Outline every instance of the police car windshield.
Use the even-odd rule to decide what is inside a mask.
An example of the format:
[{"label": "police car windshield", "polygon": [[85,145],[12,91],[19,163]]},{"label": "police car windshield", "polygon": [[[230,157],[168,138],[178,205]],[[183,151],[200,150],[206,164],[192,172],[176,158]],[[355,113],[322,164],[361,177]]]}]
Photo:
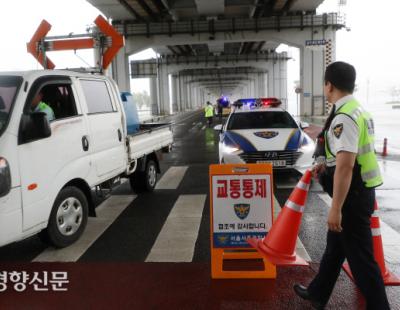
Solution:
[{"label": "police car windshield", "polygon": [[17,92],[22,82],[22,77],[12,76],[0,76],[0,136],[4,131],[8,123],[9,117],[10,116]]},{"label": "police car windshield", "polygon": [[227,127],[228,130],[254,129],[273,128],[298,128],[297,124],[288,112],[284,111],[280,112],[281,111],[264,111],[262,112],[236,113],[232,114]]}]

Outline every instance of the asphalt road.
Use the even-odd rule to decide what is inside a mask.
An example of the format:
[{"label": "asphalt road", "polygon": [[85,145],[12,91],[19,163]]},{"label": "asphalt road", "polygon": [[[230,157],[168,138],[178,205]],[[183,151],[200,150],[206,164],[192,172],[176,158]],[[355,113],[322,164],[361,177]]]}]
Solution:
[{"label": "asphalt road", "polygon": [[[38,292],[31,289],[18,293],[10,282],[8,289],[0,293],[0,309],[62,309],[66,308],[87,309],[228,309],[310,309],[308,303],[296,297],[292,291],[293,284],[297,282],[307,284],[316,272],[324,248],[329,200],[316,183],[312,185],[302,221],[299,237],[311,261],[310,267],[294,267],[278,268],[277,278],[273,280],[238,279],[226,280],[212,280],[210,276],[210,226],[208,166],[218,161],[218,132],[206,127],[202,111],[185,113],[171,118],[174,123],[174,147],[171,153],[165,155],[161,164],[162,171],[157,189],[152,193],[136,194],[131,191],[128,183],[124,183],[105,199],[98,199],[97,217],[90,218],[87,230],[77,244],[62,250],[50,249],[35,236],[0,248],[0,280],[2,271],[25,271],[31,274],[59,271],[68,273],[67,291],[61,292],[50,291]],[[400,171],[399,162],[385,161],[380,162],[387,182],[377,193],[385,247],[387,267],[400,276],[400,208],[397,202],[400,186],[400,178],[392,171]],[[351,281],[342,271],[327,309],[364,309],[364,300]],[[283,205],[300,177],[298,173],[286,174],[274,174],[274,194],[279,204]],[[400,287],[386,287],[392,309],[400,309]]]}]

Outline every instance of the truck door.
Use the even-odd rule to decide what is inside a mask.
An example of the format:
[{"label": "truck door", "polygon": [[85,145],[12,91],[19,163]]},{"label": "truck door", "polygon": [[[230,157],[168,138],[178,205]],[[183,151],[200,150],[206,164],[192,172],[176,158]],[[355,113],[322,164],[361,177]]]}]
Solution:
[{"label": "truck door", "polygon": [[89,127],[90,144],[92,160],[96,168],[96,173],[98,181],[106,180],[125,170],[126,166],[126,155],[124,134],[122,118],[120,108],[115,101],[111,87],[106,80],[98,79],[86,79],[80,79],[80,82],[87,106],[87,116]]},{"label": "truck door", "polygon": [[[23,228],[26,230],[47,220],[56,196],[60,188],[73,178],[85,178],[90,168],[90,157],[83,146],[82,139],[88,135],[87,123],[80,106],[75,99],[76,91],[69,77],[59,76],[48,76],[40,78],[34,82],[28,94],[24,112],[27,115],[32,113],[32,101],[38,93],[42,92],[42,101],[53,111],[55,118],[50,123],[51,133],[50,137],[24,141],[20,129],[18,152],[20,166],[21,184],[23,204]],[[50,110],[46,108],[47,113]]]}]

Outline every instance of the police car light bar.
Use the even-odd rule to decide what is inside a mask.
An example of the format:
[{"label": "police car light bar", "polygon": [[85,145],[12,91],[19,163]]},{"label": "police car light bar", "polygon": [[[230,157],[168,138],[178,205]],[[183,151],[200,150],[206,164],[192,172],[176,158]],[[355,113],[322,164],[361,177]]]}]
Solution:
[{"label": "police car light bar", "polygon": [[277,107],[281,105],[283,103],[280,100],[274,97],[270,97],[268,98],[260,98],[261,100],[262,106]]},{"label": "police car light bar", "polygon": [[241,108],[252,109],[262,107],[277,107],[281,105],[282,103],[280,100],[274,97],[269,97],[267,98],[250,98],[240,99],[236,101],[233,105],[233,106],[237,108]]}]

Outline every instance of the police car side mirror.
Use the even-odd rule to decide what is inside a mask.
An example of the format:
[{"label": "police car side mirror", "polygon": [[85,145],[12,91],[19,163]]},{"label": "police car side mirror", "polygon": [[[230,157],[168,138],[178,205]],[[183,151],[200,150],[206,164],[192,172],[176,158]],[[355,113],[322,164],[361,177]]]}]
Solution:
[{"label": "police car side mirror", "polygon": [[302,130],[303,129],[310,127],[310,124],[307,122],[300,122],[300,126]]},{"label": "police car side mirror", "polygon": [[2,97],[0,95],[0,110],[5,110],[6,108],[5,103]]},{"label": "police car side mirror", "polygon": [[219,125],[214,126],[214,130],[218,131],[222,131],[223,127],[222,124],[217,124]]},{"label": "police car side mirror", "polygon": [[37,140],[46,138],[51,136],[51,130],[49,122],[46,113],[42,112],[35,112],[23,114],[21,119],[19,131],[18,143],[22,144]]}]

